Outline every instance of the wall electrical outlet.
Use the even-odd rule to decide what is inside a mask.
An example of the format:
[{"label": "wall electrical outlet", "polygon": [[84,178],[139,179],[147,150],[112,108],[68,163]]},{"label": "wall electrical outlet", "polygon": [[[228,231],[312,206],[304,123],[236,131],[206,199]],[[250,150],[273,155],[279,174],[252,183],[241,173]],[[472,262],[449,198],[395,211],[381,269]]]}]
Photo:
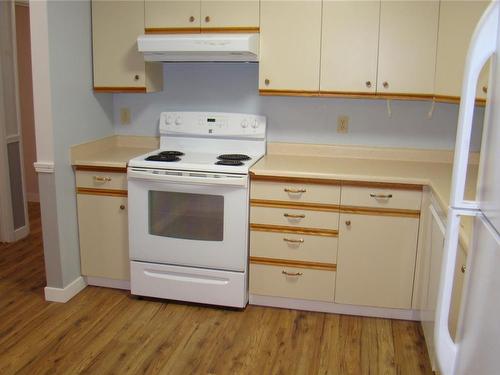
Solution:
[{"label": "wall electrical outlet", "polygon": [[130,108],[128,107],[123,107],[121,108],[120,109],[120,123],[123,125],[129,125],[131,122],[131,115]]},{"label": "wall electrical outlet", "polygon": [[337,133],[348,133],[349,119],[349,117],[344,115],[340,115],[342,116],[338,116],[337,121]]}]

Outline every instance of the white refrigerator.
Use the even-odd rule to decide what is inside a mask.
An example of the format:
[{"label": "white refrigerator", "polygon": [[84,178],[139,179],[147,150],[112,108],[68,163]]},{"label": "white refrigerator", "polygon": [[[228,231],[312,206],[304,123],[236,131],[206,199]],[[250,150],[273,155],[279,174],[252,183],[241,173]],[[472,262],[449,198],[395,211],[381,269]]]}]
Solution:
[{"label": "white refrigerator", "polygon": [[[443,375],[485,375],[500,374],[500,59],[497,54],[500,50],[500,32],[499,28],[500,6],[499,1],[493,1],[482,16],[472,37],[466,61],[458,123],[451,194],[449,207],[438,300],[437,304],[434,342],[439,369]],[[468,201],[464,199],[464,194],[477,80],[482,67],[490,57],[492,58],[488,97],[486,106],[480,159],[476,200]],[[448,328],[448,319],[452,292],[455,262],[457,254],[460,220],[460,216],[474,216],[474,225],[467,263],[467,267],[456,341],[452,341]]]}]

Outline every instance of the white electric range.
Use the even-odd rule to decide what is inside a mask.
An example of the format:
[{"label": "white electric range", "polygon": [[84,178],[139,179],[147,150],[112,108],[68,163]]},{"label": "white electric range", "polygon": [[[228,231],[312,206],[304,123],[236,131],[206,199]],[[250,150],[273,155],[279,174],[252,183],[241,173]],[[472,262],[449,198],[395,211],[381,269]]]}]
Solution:
[{"label": "white electric range", "polygon": [[131,294],[178,300],[237,307],[245,307],[248,300],[247,282],[248,278],[249,168],[266,153],[266,119],[261,116],[242,114],[194,112],[163,112],[160,117],[160,149],[130,160],[128,166],[129,242],[131,266]]}]

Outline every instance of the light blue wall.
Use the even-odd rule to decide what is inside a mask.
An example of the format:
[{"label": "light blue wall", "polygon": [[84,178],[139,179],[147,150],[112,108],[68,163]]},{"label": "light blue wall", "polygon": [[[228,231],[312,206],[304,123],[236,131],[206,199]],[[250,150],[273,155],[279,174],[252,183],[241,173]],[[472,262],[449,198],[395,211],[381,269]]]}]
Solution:
[{"label": "light blue wall", "polygon": [[56,223],[44,223],[44,225],[53,225],[58,234],[58,242],[45,251],[54,252],[49,259],[60,259],[60,275],[48,275],[48,283],[57,284],[48,286],[60,287],[65,286],[80,276],[80,263],[74,174],[70,161],[70,146],[113,134],[113,104],[111,95],[94,94],[92,88],[92,54],[91,31],[91,14],[90,1],[49,1],[47,7],[48,14],[49,52],[51,85],[55,166],[55,189],[49,189],[46,194],[54,193],[57,210]]},{"label": "light blue wall", "polygon": [[[321,144],[343,144],[426,148],[431,149],[453,149],[458,115],[458,105],[436,103],[432,118],[427,118],[431,107],[431,102],[399,101],[391,101],[392,117],[388,116],[386,100],[370,100],[290,97],[266,97],[258,95],[258,64],[232,63],[164,63],[164,92],[145,94],[114,94],[114,122],[115,132],[119,134],[150,135],[157,135],[158,118],[161,111],[174,110],[200,110],[257,113],[268,117],[268,141],[316,143]],[[350,117],[349,134],[336,134],[337,115],[346,115]],[[119,111],[120,107],[130,107],[132,114],[132,124],[124,126],[119,124]],[[478,109],[478,124],[472,144],[475,150],[479,144],[483,109]]]}]

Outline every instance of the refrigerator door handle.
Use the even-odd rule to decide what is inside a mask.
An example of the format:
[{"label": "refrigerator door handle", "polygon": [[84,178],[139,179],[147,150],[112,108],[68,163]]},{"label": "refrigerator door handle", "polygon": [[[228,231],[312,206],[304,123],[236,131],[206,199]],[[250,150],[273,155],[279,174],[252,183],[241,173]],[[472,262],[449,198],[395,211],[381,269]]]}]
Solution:
[{"label": "refrigerator door handle", "polygon": [[449,317],[453,287],[455,266],[456,262],[460,228],[460,216],[476,216],[478,211],[464,209],[460,211],[449,207],[447,221],[446,236],[444,245],[437,305],[436,310],[434,337],[435,348],[440,370],[443,375],[453,375],[456,361],[458,347],[451,337],[449,330]]},{"label": "refrigerator door handle", "polygon": [[[476,88],[480,72],[485,63],[496,52],[497,36],[497,31],[499,15],[499,2],[493,1],[488,7],[479,22],[471,39],[465,64],[457,129],[457,134],[454,158],[454,164],[450,202],[451,207],[478,209],[477,202],[464,200],[465,186],[467,173],[467,169],[472,128],[472,124],[476,95]],[[485,116],[487,119],[488,113]]]}]

